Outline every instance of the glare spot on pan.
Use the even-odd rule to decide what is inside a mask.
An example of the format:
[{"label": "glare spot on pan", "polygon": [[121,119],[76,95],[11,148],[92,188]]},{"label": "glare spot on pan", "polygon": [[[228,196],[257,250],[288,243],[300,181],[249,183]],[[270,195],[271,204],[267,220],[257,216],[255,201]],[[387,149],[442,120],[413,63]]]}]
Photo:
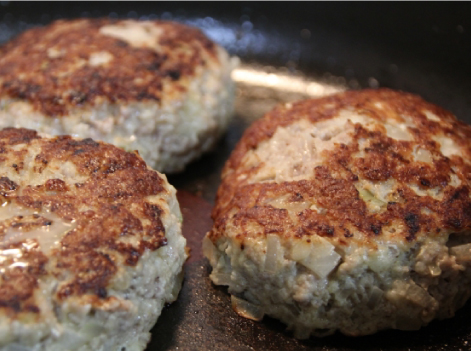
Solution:
[{"label": "glare spot on pan", "polygon": [[269,66],[265,66],[254,64],[244,64],[235,69],[232,74],[232,78],[236,83],[237,88],[236,109],[236,114],[242,118],[245,122],[250,123],[259,118],[278,104],[285,103],[307,98],[316,98],[340,92],[347,89],[347,83],[344,77],[336,77],[332,75],[324,75],[322,78],[318,77],[307,76],[298,71],[291,70],[286,67],[281,67],[277,68]]},{"label": "glare spot on pan", "polygon": [[248,66],[242,66],[242,67],[235,69],[232,74],[233,80],[241,84],[264,87],[289,93],[300,94],[311,97],[319,97],[339,92],[345,90],[345,86],[324,82],[310,78],[301,76],[293,76],[286,73],[272,73],[266,72],[260,69],[255,69]]}]

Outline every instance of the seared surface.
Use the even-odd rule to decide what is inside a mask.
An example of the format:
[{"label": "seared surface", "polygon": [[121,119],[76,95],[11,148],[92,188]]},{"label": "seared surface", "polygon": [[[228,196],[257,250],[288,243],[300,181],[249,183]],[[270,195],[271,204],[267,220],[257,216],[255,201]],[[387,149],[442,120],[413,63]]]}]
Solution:
[{"label": "seared surface", "polygon": [[453,319],[432,322],[429,326],[418,331],[406,333],[395,330],[384,331],[370,336],[354,338],[338,334],[320,339],[295,340],[290,333],[283,332],[287,326],[271,318],[264,318],[262,323],[239,317],[231,308],[230,296],[226,288],[213,285],[208,276],[212,272],[208,260],[190,261],[201,254],[201,241],[207,231],[211,229],[210,204],[195,196],[183,191],[178,191],[178,197],[184,218],[183,232],[188,241],[191,251],[191,256],[185,267],[185,283],[177,301],[164,310],[153,331],[154,335],[148,350],[205,350],[204,345],[208,345],[217,350],[300,350],[304,351],[324,349],[340,351],[363,350],[387,350],[402,351],[408,348],[413,349],[425,346],[424,350],[437,350],[444,349],[456,351],[466,349],[470,341],[467,335],[470,330],[469,322],[470,304],[459,310]]},{"label": "seared surface", "polygon": [[[213,235],[222,235],[224,223],[232,216],[227,213],[232,209],[239,210],[234,220],[243,221],[256,219],[260,223],[271,222],[262,235],[272,232],[290,232],[297,237],[312,234],[340,238],[345,245],[354,240],[347,230],[350,225],[371,237],[381,235],[383,228],[393,221],[403,229],[396,233],[397,239],[412,241],[421,233],[438,233],[442,230],[462,231],[471,229],[471,206],[469,181],[471,177],[471,128],[458,120],[450,113],[413,95],[382,89],[357,92],[349,92],[315,100],[308,100],[278,107],[248,129],[234,151],[223,172],[223,183],[219,190],[217,203],[213,213],[216,228]],[[316,164],[311,177],[294,182],[252,181],[261,168],[265,160],[254,163],[247,161],[246,154],[274,135],[277,128],[287,126],[303,119],[313,124],[334,118],[341,110],[350,110],[372,119],[374,126],[366,127],[361,124],[352,125],[352,142],[336,144],[334,149],[321,151],[322,162]],[[399,184],[381,213],[370,213],[366,202],[361,199],[355,186],[361,178],[373,183],[393,179]],[[287,219],[287,211],[264,205],[271,197],[290,196],[289,202],[312,201],[327,209],[327,213],[320,215],[310,210],[303,211],[294,223]],[[411,140],[399,140],[388,136],[383,123],[406,123],[402,116],[406,116]],[[433,136],[448,138],[456,145],[457,150],[446,151],[446,157],[440,149],[445,146],[436,141]],[[427,151],[433,156],[433,162],[418,161],[413,152],[418,147]],[[411,189],[410,185],[415,185],[422,191],[436,189],[437,194],[433,196],[421,196]],[[452,175],[457,175],[461,185],[456,187],[450,185]],[[427,119],[426,110],[435,115],[439,120]],[[430,214],[420,213],[423,208],[431,210]],[[363,157],[357,157],[362,147]],[[382,104],[382,109],[377,106],[378,102]],[[296,225],[296,230],[288,229]],[[277,155],[266,155],[273,158]]]},{"label": "seared surface", "polygon": [[154,169],[167,173],[181,171],[190,162],[211,149],[226,128],[233,113],[234,85],[231,79],[231,72],[238,60],[230,58],[226,51],[212,42],[198,29],[173,22],[99,19],[58,20],[49,25],[28,30],[0,48],[0,127],[30,128],[51,135],[70,135],[104,141],[130,151],[138,150],[143,159]]},{"label": "seared surface", "polygon": [[[50,142],[38,137],[36,133],[28,130],[4,129],[0,134],[0,143],[2,150],[2,175],[8,172],[4,169],[10,167],[19,177],[13,181],[6,177],[1,178],[1,194],[6,205],[15,204],[34,211],[50,211],[66,221],[75,221],[76,229],[72,230],[62,239],[55,269],[51,272],[46,272],[43,267],[47,259],[36,245],[26,247],[21,243],[2,243],[1,250],[20,249],[26,254],[20,258],[27,263],[26,269],[8,269],[16,257],[1,263],[6,268],[0,291],[0,305],[15,313],[34,308],[28,302],[37,286],[37,279],[44,274],[60,274],[60,270],[67,270],[72,275],[57,289],[57,296],[61,299],[69,296],[89,294],[98,304],[107,300],[106,288],[117,269],[117,263],[109,257],[114,256],[127,265],[135,265],[145,249],[155,250],[166,244],[165,232],[159,217],[161,210],[158,205],[146,202],[145,198],[165,191],[162,178],[155,172],[147,168],[145,164],[136,154],[124,152],[114,146],[97,143],[92,140],[77,141],[69,137],[59,137]],[[67,179],[48,178],[43,184],[34,183],[28,184],[24,176],[26,172],[38,173],[37,178],[50,167],[54,167],[63,162],[71,162],[84,181],[71,184]],[[22,218],[15,217],[2,224],[2,236],[9,227],[44,226],[44,220],[24,223]],[[32,163],[25,168],[25,157],[30,147],[39,149]],[[128,237],[133,239],[132,243],[118,242],[119,237]],[[11,151],[12,146],[22,144],[22,151]],[[146,219],[147,225],[143,225],[140,219]]]},{"label": "seared surface", "polygon": [[60,20],[47,27],[39,27],[27,31],[5,45],[0,50],[0,96],[27,100],[46,115],[55,116],[65,115],[71,108],[89,104],[93,106],[104,101],[124,103],[149,100],[159,103],[163,99],[169,99],[165,95],[179,95],[187,90],[188,81],[194,76],[196,68],[207,66],[207,60],[217,60],[216,46],[197,29],[172,22],[147,22],[145,30],[137,32],[131,40],[136,42],[136,46],[115,36],[108,35],[100,29],[106,25],[125,27],[134,21],[120,21],[104,19],[80,19],[71,21]]},{"label": "seared surface", "polygon": [[213,268],[211,278],[216,285],[228,285],[233,307],[242,315],[259,321],[265,313],[284,322],[297,338],[329,335],[338,330],[347,335],[366,335],[384,329],[416,330],[433,320],[451,317],[471,295],[471,205],[470,190],[471,168],[471,127],[457,120],[452,114],[413,95],[384,89],[347,92],[324,98],[281,105],[255,123],[245,132],[225,166],[213,213],[214,225],[203,243],[203,249]]},{"label": "seared surface", "polygon": [[148,167],[138,154],[126,152],[114,146],[89,139],[78,140],[68,136],[45,138],[31,130],[7,128],[0,131],[0,195],[2,202],[0,215],[0,346],[29,347],[35,350],[63,350],[67,342],[80,350],[128,347],[132,350],[143,350],[150,337],[149,330],[155,322],[164,304],[176,299],[181,283],[181,268],[186,257],[185,240],[181,235],[181,215],[173,188],[162,175]]}]

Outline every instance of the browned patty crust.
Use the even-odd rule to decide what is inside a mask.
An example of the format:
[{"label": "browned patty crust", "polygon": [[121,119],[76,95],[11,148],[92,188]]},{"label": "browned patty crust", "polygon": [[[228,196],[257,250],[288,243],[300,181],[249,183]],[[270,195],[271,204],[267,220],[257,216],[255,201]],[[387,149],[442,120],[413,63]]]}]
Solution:
[{"label": "browned patty crust", "polygon": [[[27,100],[38,110],[47,115],[56,116],[66,115],[71,108],[87,104],[94,105],[104,101],[123,103],[135,101],[154,101],[160,104],[163,94],[177,94],[187,90],[188,80],[194,76],[196,67],[205,66],[208,56],[217,60],[215,44],[203,35],[200,30],[172,22],[158,21],[151,22],[160,27],[161,33],[157,43],[159,51],[145,47],[132,47],[126,42],[111,36],[99,34],[100,28],[106,25],[116,24],[121,21],[110,19],[79,19],[70,21],[62,20],[56,21],[49,26],[34,28],[23,33],[0,49],[0,97],[18,98]],[[91,54],[104,51],[113,58],[110,62],[94,66],[85,63],[89,61]],[[173,82],[172,91],[164,92],[163,88],[166,81]]]},{"label": "browned patty crust", "polygon": [[322,98],[280,105],[248,128],[223,169],[222,180],[212,214],[214,225],[203,242],[203,249],[213,268],[210,278],[216,285],[227,285],[234,309],[243,316],[259,320],[268,315],[284,322],[297,338],[328,335],[338,331],[351,336],[368,335],[384,329],[416,330],[436,319],[450,318],[471,296],[471,127],[459,121],[449,112],[408,93],[381,89],[346,92]]},{"label": "browned patty crust", "polygon": [[[166,181],[156,172],[148,168],[142,159],[135,153],[126,152],[116,147],[89,139],[79,140],[66,136],[44,139],[32,130],[8,128],[0,131],[0,166],[2,170],[0,181],[0,197],[4,205],[16,206],[39,214],[19,215],[0,222],[0,230],[2,255],[0,281],[0,308],[11,317],[20,316],[24,313],[39,314],[34,295],[39,279],[51,275],[60,281],[53,299],[60,301],[73,296],[86,298],[94,307],[111,303],[114,299],[107,294],[107,285],[118,270],[117,265],[135,266],[145,250],[155,250],[167,244],[165,230],[161,220],[162,210],[158,205],[147,200],[150,196],[162,194],[168,191],[165,186]],[[3,239],[9,229],[22,229],[28,231],[37,227],[52,225],[51,221],[40,213],[53,214],[59,221],[74,222],[73,228],[60,241],[60,245],[52,250],[52,255],[46,255],[35,240],[16,242],[4,242]],[[83,181],[70,184],[66,180],[51,178],[38,185],[19,184],[5,176],[8,170],[20,174],[26,178],[29,174],[24,174],[25,162],[29,162],[28,171],[39,175],[66,164],[75,168],[74,176]],[[40,152],[31,160],[24,159],[30,148],[39,148]],[[8,256],[9,250],[17,250],[15,255]],[[19,256],[22,265],[15,265]],[[16,148],[21,144],[25,144],[26,148]]]},{"label": "browned patty crust", "polygon": [[[443,229],[461,232],[471,230],[471,204],[470,191],[471,169],[471,127],[458,120],[449,112],[414,95],[383,89],[375,90],[351,91],[315,100],[308,100],[278,107],[256,122],[246,131],[224,168],[215,206],[212,215],[215,222],[210,238],[214,241],[224,234],[226,224],[229,219],[241,228],[239,239],[243,244],[245,236],[250,235],[244,229],[247,223],[255,222],[264,228],[263,236],[272,233],[292,233],[297,237],[316,235],[339,238],[339,242],[344,245],[355,239],[348,229],[351,225],[371,237],[380,238],[383,234],[383,228],[390,226],[392,222],[403,230],[397,230],[394,236],[411,242],[424,233],[437,236]],[[263,166],[263,161],[256,167],[244,165],[243,159],[247,152],[256,149],[263,141],[272,137],[278,127],[287,126],[303,118],[314,123],[329,119],[344,109],[350,109],[379,121],[391,118],[400,124],[402,115],[411,116],[415,125],[407,129],[413,135],[414,141],[396,140],[387,136],[385,128],[377,124],[374,130],[368,130],[360,124],[355,125],[353,139],[348,145],[341,143],[332,150],[323,150],[325,162],[315,167],[312,179],[278,183],[270,182],[250,182],[251,177]],[[395,201],[387,202],[387,209],[379,213],[371,213],[355,187],[359,177],[374,182],[392,178],[402,184],[397,190]],[[289,202],[303,201],[312,199],[328,211],[321,215],[309,209],[300,212],[295,220],[289,217],[286,209],[279,209],[266,204],[271,198],[289,195]],[[436,133],[442,133],[460,147],[460,155],[444,156],[440,151],[440,144],[431,138]],[[411,156],[413,146],[418,144],[433,155],[433,164],[414,160]],[[414,184],[424,191],[438,187],[443,195],[441,199],[418,195],[404,184]],[[359,149],[359,141],[363,139],[369,140],[369,147],[365,149],[364,157],[352,157]],[[456,188],[449,185],[451,174],[455,174],[462,184]],[[428,109],[442,121],[429,120],[425,114]],[[387,102],[380,110],[375,104],[379,101]],[[371,241],[362,244],[370,245]]]}]

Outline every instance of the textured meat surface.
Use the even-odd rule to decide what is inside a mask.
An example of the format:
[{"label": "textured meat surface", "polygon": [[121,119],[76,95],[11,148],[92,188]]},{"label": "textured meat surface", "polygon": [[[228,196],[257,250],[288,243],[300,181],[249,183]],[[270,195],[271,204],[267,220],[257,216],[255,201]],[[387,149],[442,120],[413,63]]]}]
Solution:
[{"label": "textured meat surface", "polygon": [[91,139],[77,139],[67,136],[50,138],[42,137],[32,130],[8,128],[0,131],[0,195],[2,202],[0,216],[0,346],[21,347],[37,350],[63,350],[68,347],[79,350],[120,349],[143,350],[150,337],[149,331],[159,315],[164,304],[175,300],[181,285],[181,268],[186,257],[185,240],[181,234],[181,215],[173,186],[169,185],[164,175],[150,169],[138,155]]},{"label": "textured meat surface", "polygon": [[91,20],[82,19],[73,21],[60,20],[47,27],[40,27],[31,29],[5,45],[1,50],[0,83],[3,95],[25,99],[49,116],[64,115],[72,108],[88,103],[93,105],[104,99],[112,102],[117,101],[122,102],[152,100],[159,102],[164,99],[164,88],[170,89],[169,94],[178,94],[187,89],[188,80],[196,74],[197,68],[201,65],[213,64],[217,59],[216,45],[208,39],[197,29],[171,22],[146,22],[136,27],[136,21],[114,21],[105,19]]},{"label": "textured meat surface", "polygon": [[107,141],[132,151],[137,148],[145,160],[158,169],[164,171],[176,171],[208,149],[225,129],[232,112],[233,86],[230,75],[234,62],[223,49],[212,42],[197,29],[173,22],[96,19],[57,20],[50,25],[28,30],[0,48],[0,127],[27,127],[51,134],[67,134]]},{"label": "textured meat surface", "polygon": [[254,310],[282,319],[299,337],[328,334],[338,329],[347,335],[363,335],[387,328],[416,329],[433,319],[452,316],[469,296],[469,243],[471,203],[470,194],[471,128],[458,120],[450,113],[413,95],[384,89],[347,92],[320,99],[302,101],[277,107],[247,130],[223,170],[222,181],[213,213],[214,225],[205,242],[205,251],[213,266],[212,280],[217,284],[228,285],[231,294],[248,301]]}]

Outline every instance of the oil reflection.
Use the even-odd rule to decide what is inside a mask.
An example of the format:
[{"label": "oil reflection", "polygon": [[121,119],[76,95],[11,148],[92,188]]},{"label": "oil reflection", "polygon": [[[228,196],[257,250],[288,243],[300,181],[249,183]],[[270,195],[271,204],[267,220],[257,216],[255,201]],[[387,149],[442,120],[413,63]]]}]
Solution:
[{"label": "oil reflection", "polygon": [[284,73],[279,72],[271,73],[250,66],[244,66],[234,70],[232,74],[233,80],[237,83],[247,85],[267,88],[280,91],[291,94],[300,94],[309,97],[319,97],[340,92],[346,90],[345,86],[314,79],[302,76],[294,76]]},{"label": "oil reflection", "polygon": [[318,78],[307,76],[298,71],[290,71],[287,67],[276,68],[269,66],[265,66],[254,64],[244,64],[237,68],[232,73],[232,78],[236,82],[237,90],[235,107],[237,116],[247,123],[250,123],[259,118],[278,104],[309,98],[316,98],[344,91],[348,88],[346,81],[341,77],[335,77],[330,75]]}]

